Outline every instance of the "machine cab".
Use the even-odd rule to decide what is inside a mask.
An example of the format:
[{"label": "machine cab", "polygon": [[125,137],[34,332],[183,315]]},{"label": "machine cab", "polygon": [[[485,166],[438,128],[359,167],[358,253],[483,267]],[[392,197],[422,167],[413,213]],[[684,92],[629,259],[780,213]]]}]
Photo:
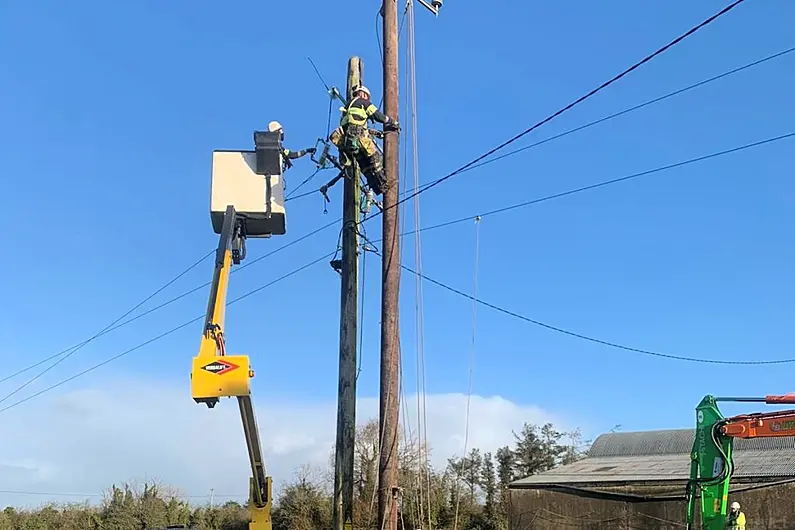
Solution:
[{"label": "machine cab", "polygon": [[221,234],[224,216],[228,205],[234,206],[237,216],[244,220],[245,237],[269,237],[273,235],[284,235],[286,231],[286,215],[284,202],[283,155],[280,132],[254,131],[255,150],[251,151],[214,150],[212,161],[211,194],[211,220],[215,234]]}]

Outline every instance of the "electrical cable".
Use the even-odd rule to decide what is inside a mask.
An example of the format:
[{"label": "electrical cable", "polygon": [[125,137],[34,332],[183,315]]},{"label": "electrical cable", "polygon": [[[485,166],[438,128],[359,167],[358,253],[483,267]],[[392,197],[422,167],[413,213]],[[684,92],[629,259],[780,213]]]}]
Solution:
[{"label": "electrical cable", "polygon": [[[690,159],[617,178],[549,195],[497,209],[477,214],[477,216],[483,217],[494,215],[548,201],[606,186],[651,174],[656,173],[752,148],[777,141],[794,137],[795,132],[778,136]],[[320,227],[309,233],[266,254],[241,265],[230,272],[234,273],[269,257],[340,222],[341,218]],[[120,324],[111,327],[97,337],[113,331],[160,309],[205,287],[210,286],[210,281],[181,294],[164,303]],[[1,379],[0,383],[15,377],[67,352],[83,343],[81,343],[57,353]],[[423,232],[451,226],[472,220],[476,215],[471,215],[430,226],[423,227],[418,231]],[[419,232],[415,229],[410,231],[406,231],[403,235],[409,235]],[[373,245],[383,240],[378,239],[369,242]]]},{"label": "electrical cable", "polygon": [[[795,359],[752,361],[736,361],[705,359],[673,355],[635,348],[587,336],[538,321],[478,299],[417,272],[404,265],[400,265],[403,269],[443,288],[486,306],[492,309],[535,325],[580,339],[627,351],[653,356],[683,361],[716,364],[741,365],[762,365],[792,363]],[[685,164],[690,163],[760,145],[774,141],[795,136],[795,132],[776,137],[712,154],[641,173],[645,174],[681,166]],[[42,391],[32,396],[0,410],[1,412],[64,383],[78,376],[93,370],[121,356],[131,352],[180,329],[199,319],[194,319],[151,340],[123,353],[118,356],[93,367],[88,370],[69,379]],[[626,179],[633,176],[629,176],[570,191],[527,202],[533,203],[563,196],[588,189]],[[255,260],[258,261],[313,235],[339,222],[339,220],[322,227]],[[520,204],[479,215],[482,216],[498,213],[529,204]],[[436,228],[443,226],[448,226],[453,223],[461,222],[461,219],[456,221],[420,229],[420,231]],[[238,270],[254,263],[250,262],[238,268]],[[319,259],[323,259],[336,253],[331,253]],[[374,253],[380,255],[379,251],[372,249]],[[229,304],[239,301],[242,296]],[[243,297],[253,294],[249,293]],[[313,264],[321,260],[316,260]],[[467,220],[472,218],[468,216]]]},{"label": "electrical cable", "polygon": [[320,81],[324,86],[327,91],[330,92],[331,90],[329,86],[324,79],[320,73],[314,62],[311,58],[307,56],[307,60],[309,61],[313,68],[316,74]]},{"label": "electrical cable", "polygon": [[594,89],[527,129],[450,173],[429,183],[420,190],[415,191],[399,200],[395,203],[384,208],[369,219],[374,218],[388,209],[392,208],[446,181],[494,153],[500,150],[526,135],[591,97],[651,60],[674,46],[700,29],[701,29],[746,0],[735,0],[735,1],[657,50]]},{"label": "electrical cable", "polygon": [[[463,458],[467,457],[469,433],[470,427],[470,414],[471,400],[473,389],[473,372],[476,349],[476,329],[477,287],[479,256],[479,251],[480,217],[475,217],[475,250],[472,297],[473,298],[472,313],[471,348],[468,369],[468,386],[466,407]],[[457,530],[458,522],[460,499],[460,489],[456,487],[456,496],[454,522],[454,530]],[[418,281],[422,279],[418,274],[417,276]]]},{"label": "electrical cable", "polygon": [[[311,174],[295,188],[292,191],[285,199],[285,202],[291,200],[293,194],[306,184],[320,172],[322,168],[319,167]],[[301,195],[303,196],[316,193],[317,189],[312,191]],[[297,198],[299,197],[294,197]]]},{"label": "electrical cable", "polygon": [[[795,46],[712,77],[645,102],[564,132],[546,139],[468,168],[462,171],[467,171],[505,157],[562,137],[625,114],[720,79],[795,51]],[[791,136],[787,135],[780,138],[775,138],[702,157],[618,179],[568,191],[513,205],[508,207],[479,214],[482,217],[558,198],[629,179],[710,158]],[[115,330],[168,305],[211,284],[208,282],[182,294],[155,308],[98,334],[95,338]],[[38,362],[0,379],[0,384],[41,365],[85,344],[87,340],[56,353]],[[244,264],[232,271],[234,273],[302,240],[307,238],[340,222],[340,218],[270,253]],[[424,228],[421,231],[432,230],[468,221],[475,216],[469,216]],[[289,198],[294,200],[314,194],[317,190]],[[420,191],[433,183],[430,182],[419,187]],[[326,86],[324,80],[318,74],[322,83]],[[406,234],[417,233],[416,229]],[[409,193],[415,190],[410,190],[403,193]]]},{"label": "electrical cable", "polygon": [[[114,356],[109,358],[86,369],[25,398],[17,401],[0,409],[0,413],[4,412],[30,400],[42,394],[61,386],[66,383],[76,379],[131,353],[178,331],[188,326],[205,318],[204,313],[171,329],[147,340]],[[324,255],[267,283],[244,294],[227,303],[227,307],[240,301],[264,289],[282,281],[334,255],[334,251]]]},{"label": "electrical cable", "polygon": [[[772,54],[722,73],[646,101],[592,121],[583,125],[572,128],[565,131],[482,162],[471,166],[459,172],[464,173],[542,145],[608,121],[684,93],[759,65],[795,52],[795,46],[776,53]],[[434,182],[430,181],[399,193],[401,197],[418,190],[422,190]],[[310,192],[292,198],[297,199],[311,195],[316,192]]]},{"label": "electrical cable", "polygon": [[[427,374],[425,349],[423,285],[421,280],[417,277],[415,287],[416,354],[417,360],[416,370],[417,386],[418,439],[420,454],[418,476],[419,513],[421,524],[424,520],[423,514],[427,514],[428,528],[433,528],[431,494],[432,488],[429,462],[427,424]],[[418,140],[416,48],[414,0],[407,0],[403,19],[407,22],[407,36],[406,43],[407,53],[406,84],[409,88],[406,92],[406,98],[411,100],[409,105],[403,105],[410,110],[410,123],[413,183],[415,189],[419,187],[419,144]],[[418,271],[422,272],[422,242],[418,232],[415,238],[415,264]],[[420,197],[414,197],[413,204],[415,230],[421,228]],[[407,151],[404,143],[404,157],[403,168],[409,167],[406,161]],[[405,241],[405,235],[401,235],[401,242]],[[401,218],[405,218],[405,213],[401,213]],[[423,498],[423,485],[425,490],[425,495]],[[422,505],[426,500],[428,505]],[[403,251],[401,244],[401,256]]]},{"label": "electrical cable", "polygon": [[104,328],[86,340],[70,348],[65,349],[58,353],[25,369],[17,372],[0,380],[1,383],[16,376],[57,357],[63,356],[33,377],[0,399],[0,403],[5,401],[38,379],[74,354],[92,341],[106,333],[120,321],[132,313],[196,267],[202,262],[213,254],[216,250],[212,250],[206,254],[155,291]]},{"label": "electrical cable", "polygon": [[569,135],[643,108],[694,89],[780,57],[795,51],[795,46],[746,64],[728,71],[692,84],[644,102],[590,122],[586,124],[565,131],[542,140],[517,149],[472,166],[460,172],[462,173],[476,169],[505,158]]},{"label": "electrical cable", "polygon": [[291,197],[285,198],[285,202],[299,199],[310,196],[310,195],[314,195],[319,192],[319,188],[314,190],[310,191]]},{"label": "electrical cable", "polygon": [[732,365],[766,365],[795,363],[795,358],[785,359],[747,361],[740,361],[716,359],[707,359],[676,355],[628,346],[618,343],[600,339],[548,324],[528,317],[494,304],[490,303],[452,287],[418,272],[405,265],[401,264],[401,268],[412,274],[418,275],[424,280],[496,311],[513,317],[539,327],[586,341],[617,349],[649,356],[681,361],[709,364]]},{"label": "electrical cable", "polygon": [[[232,269],[230,275],[238,272],[254,264],[272,256],[340,222],[342,217],[334,221],[320,227],[257,258],[255,258]],[[206,282],[167,301],[157,306],[121,323],[108,328],[101,333],[97,334],[95,338],[104,335],[129,324],[139,319],[163,308],[191,294],[211,285],[212,282]],[[87,340],[79,344],[63,350],[16,372],[0,380],[1,383],[24,373],[77,347],[90,341]],[[211,255],[217,251],[215,249],[207,255]]]},{"label": "electrical cable", "polygon": [[[485,217],[549,201],[618,183],[684,166],[698,162],[757,147],[778,141],[795,137],[795,132],[792,132],[720,151],[655,168],[608,180],[568,190],[485,212],[466,216],[434,225],[421,228],[418,232],[423,232],[446,227],[470,221],[475,217]],[[415,234],[418,230],[406,231],[406,235]],[[381,242],[377,240],[372,243]]]}]

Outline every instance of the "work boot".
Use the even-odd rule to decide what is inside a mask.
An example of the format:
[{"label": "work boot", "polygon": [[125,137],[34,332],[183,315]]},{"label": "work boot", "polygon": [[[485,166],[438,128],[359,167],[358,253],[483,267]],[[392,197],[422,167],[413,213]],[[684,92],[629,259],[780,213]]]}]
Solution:
[{"label": "work boot", "polygon": [[384,173],[385,172],[381,171],[376,173],[370,173],[366,174],[366,177],[368,185],[375,195],[381,195],[387,187],[387,181]]}]

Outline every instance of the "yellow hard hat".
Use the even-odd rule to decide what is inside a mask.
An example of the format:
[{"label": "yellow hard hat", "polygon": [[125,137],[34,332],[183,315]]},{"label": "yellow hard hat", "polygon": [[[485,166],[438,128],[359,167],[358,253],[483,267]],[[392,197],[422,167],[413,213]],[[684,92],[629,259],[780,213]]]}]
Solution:
[{"label": "yellow hard hat", "polygon": [[282,125],[277,121],[273,121],[269,122],[268,127],[269,132],[275,132],[283,129]]}]

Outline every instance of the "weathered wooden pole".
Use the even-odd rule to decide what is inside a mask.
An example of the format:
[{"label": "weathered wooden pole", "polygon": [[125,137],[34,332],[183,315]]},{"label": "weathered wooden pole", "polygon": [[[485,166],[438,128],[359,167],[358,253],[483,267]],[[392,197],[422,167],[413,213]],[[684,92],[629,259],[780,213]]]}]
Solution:
[{"label": "weathered wooden pole", "polygon": [[[380,380],[380,452],[379,467],[378,524],[380,530],[396,530],[398,511],[397,501],[398,471],[399,372],[400,360],[399,309],[400,263],[398,202],[399,192],[399,133],[386,131],[384,141],[384,168],[388,184],[383,196],[382,318]],[[384,45],[383,69],[384,113],[394,119],[399,119],[398,52],[398,18],[397,0],[383,0],[382,9]]]},{"label": "weathered wooden pole", "polygon": [[[356,424],[357,331],[358,267],[358,250],[359,242],[357,226],[359,219],[359,201],[360,193],[358,169],[353,163],[347,170],[348,174],[344,179],[341,290],[339,366],[337,429],[335,453],[335,470],[333,516],[335,530],[348,530],[352,529],[354,478],[354,451]],[[352,100],[352,88],[362,82],[362,61],[356,56],[349,58],[348,67],[346,101]]]}]

